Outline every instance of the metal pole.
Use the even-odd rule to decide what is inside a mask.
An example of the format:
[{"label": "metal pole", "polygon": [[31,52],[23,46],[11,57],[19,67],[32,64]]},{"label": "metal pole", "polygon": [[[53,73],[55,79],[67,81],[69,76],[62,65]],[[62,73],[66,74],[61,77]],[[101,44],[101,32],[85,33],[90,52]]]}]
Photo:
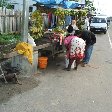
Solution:
[{"label": "metal pole", "polygon": [[22,41],[27,42],[28,34],[28,27],[29,13],[29,0],[23,0],[23,7],[22,20],[22,32],[21,30]]}]

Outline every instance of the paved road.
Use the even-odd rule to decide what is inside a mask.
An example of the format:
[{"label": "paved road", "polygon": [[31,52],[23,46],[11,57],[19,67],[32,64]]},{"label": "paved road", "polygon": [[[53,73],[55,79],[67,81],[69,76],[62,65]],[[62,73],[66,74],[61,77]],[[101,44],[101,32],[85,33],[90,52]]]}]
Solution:
[{"label": "paved road", "polygon": [[[64,58],[60,56],[60,61],[59,59],[56,63],[52,62],[49,66],[47,70],[36,76],[33,76],[34,79],[35,77],[35,81],[39,82],[38,85],[24,91],[17,94],[15,94],[8,98],[5,99],[7,100],[0,101],[0,112],[112,112],[112,31],[112,27],[110,27],[107,34],[97,34],[97,42],[95,46],[94,45],[94,50],[90,64],[86,67],[80,67],[79,65],[78,71],[70,71],[70,72],[62,70],[63,66],[63,63],[58,63],[59,60],[59,62]],[[30,80],[26,81],[26,86],[30,86],[31,84]],[[18,86],[15,87],[19,88],[18,92],[22,89],[22,85]]]}]

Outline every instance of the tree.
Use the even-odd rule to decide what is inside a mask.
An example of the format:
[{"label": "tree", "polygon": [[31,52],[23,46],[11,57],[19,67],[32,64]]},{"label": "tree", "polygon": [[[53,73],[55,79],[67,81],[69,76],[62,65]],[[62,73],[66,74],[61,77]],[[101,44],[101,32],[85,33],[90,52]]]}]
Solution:
[{"label": "tree", "polygon": [[88,11],[89,12],[95,11],[96,9],[93,4],[93,2],[89,0],[85,0],[85,7]]},{"label": "tree", "polygon": [[0,3],[0,7],[3,7],[7,5],[7,0],[1,0]]},{"label": "tree", "polygon": [[12,9],[12,5],[9,3],[7,2],[10,0],[0,0],[0,7],[5,7],[9,9]]},{"label": "tree", "polygon": [[[88,0],[85,0],[85,7],[88,11],[89,12],[95,11],[96,10],[94,6],[92,1]],[[80,0],[69,0],[72,1],[78,2]]]}]

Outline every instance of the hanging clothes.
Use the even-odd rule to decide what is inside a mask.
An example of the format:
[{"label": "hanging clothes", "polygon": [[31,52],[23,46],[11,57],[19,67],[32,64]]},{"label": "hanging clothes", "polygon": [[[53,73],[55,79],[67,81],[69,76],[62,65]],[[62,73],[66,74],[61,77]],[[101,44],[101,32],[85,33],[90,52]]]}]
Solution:
[{"label": "hanging clothes", "polygon": [[52,29],[54,26],[54,22],[55,16],[52,14],[51,26]]},{"label": "hanging clothes", "polygon": [[52,12],[48,13],[48,25],[49,23],[48,27],[51,28],[52,17],[52,13],[50,13]]},{"label": "hanging clothes", "polygon": [[66,16],[65,19],[65,27],[71,24],[72,18],[71,20],[71,16]]},{"label": "hanging clothes", "polygon": [[44,25],[45,30],[47,27],[48,29],[49,24],[48,21],[48,15],[46,14],[47,15],[43,15]]}]

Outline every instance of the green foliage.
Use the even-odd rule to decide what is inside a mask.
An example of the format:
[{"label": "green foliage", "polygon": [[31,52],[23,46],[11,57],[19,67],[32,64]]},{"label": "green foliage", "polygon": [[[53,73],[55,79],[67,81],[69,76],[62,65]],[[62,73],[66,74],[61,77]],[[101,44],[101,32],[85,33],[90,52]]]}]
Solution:
[{"label": "green foliage", "polygon": [[0,37],[0,44],[4,44],[15,43],[20,40],[20,34],[1,34]]},{"label": "green foliage", "polygon": [[54,15],[55,15],[61,18],[62,19],[66,18],[64,17],[68,15],[75,16],[79,15],[84,16],[87,14],[87,10],[79,10],[73,9],[69,10],[61,9],[56,9],[53,11]]},{"label": "green foliage", "polygon": [[82,30],[83,29],[84,21],[83,21],[79,19],[77,22],[77,25],[80,30]]},{"label": "green foliage", "polygon": [[64,32],[61,28],[57,27],[53,29],[54,32],[64,34]]},{"label": "green foliage", "polygon": [[[64,25],[65,21],[65,16],[69,15],[73,16],[77,16],[79,20],[83,17],[87,15],[87,11],[85,10],[79,10],[73,9],[69,10],[61,9],[56,9],[53,11],[54,15],[58,16],[58,26],[60,26]],[[81,21],[81,23],[82,23],[82,22]]]},{"label": "green foliage", "polygon": [[85,6],[88,11],[95,11],[96,9],[93,4],[93,2],[89,0],[85,0]]},{"label": "green foliage", "polygon": [[36,10],[36,12],[35,10],[31,16],[32,22],[32,28],[31,26],[30,31],[32,35],[32,36],[34,39],[41,38],[43,35],[43,20],[41,12],[38,10]]},{"label": "green foliage", "polygon": [[19,40],[20,42],[20,36],[21,38],[20,34],[16,33],[18,34],[0,34],[0,46],[2,49],[0,52],[0,60],[4,58],[4,54],[6,54],[12,51],[12,50],[16,45],[18,42]]},{"label": "green foliage", "polygon": [[7,2],[10,0],[0,0],[0,7],[6,7],[8,9],[12,9],[13,8],[11,4]]},{"label": "green foliage", "polygon": [[60,26],[64,25],[65,21],[65,14],[64,9],[59,8],[57,9],[56,9],[53,11],[54,15],[58,16],[58,26]]},{"label": "green foliage", "polygon": [[13,9],[13,6],[9,4],[7,4],[6,8],[9,9]]},{"label": "green foliage", "polygon": [[7,0],[0,0],[0,7],[3,7],[7,5]]}]

